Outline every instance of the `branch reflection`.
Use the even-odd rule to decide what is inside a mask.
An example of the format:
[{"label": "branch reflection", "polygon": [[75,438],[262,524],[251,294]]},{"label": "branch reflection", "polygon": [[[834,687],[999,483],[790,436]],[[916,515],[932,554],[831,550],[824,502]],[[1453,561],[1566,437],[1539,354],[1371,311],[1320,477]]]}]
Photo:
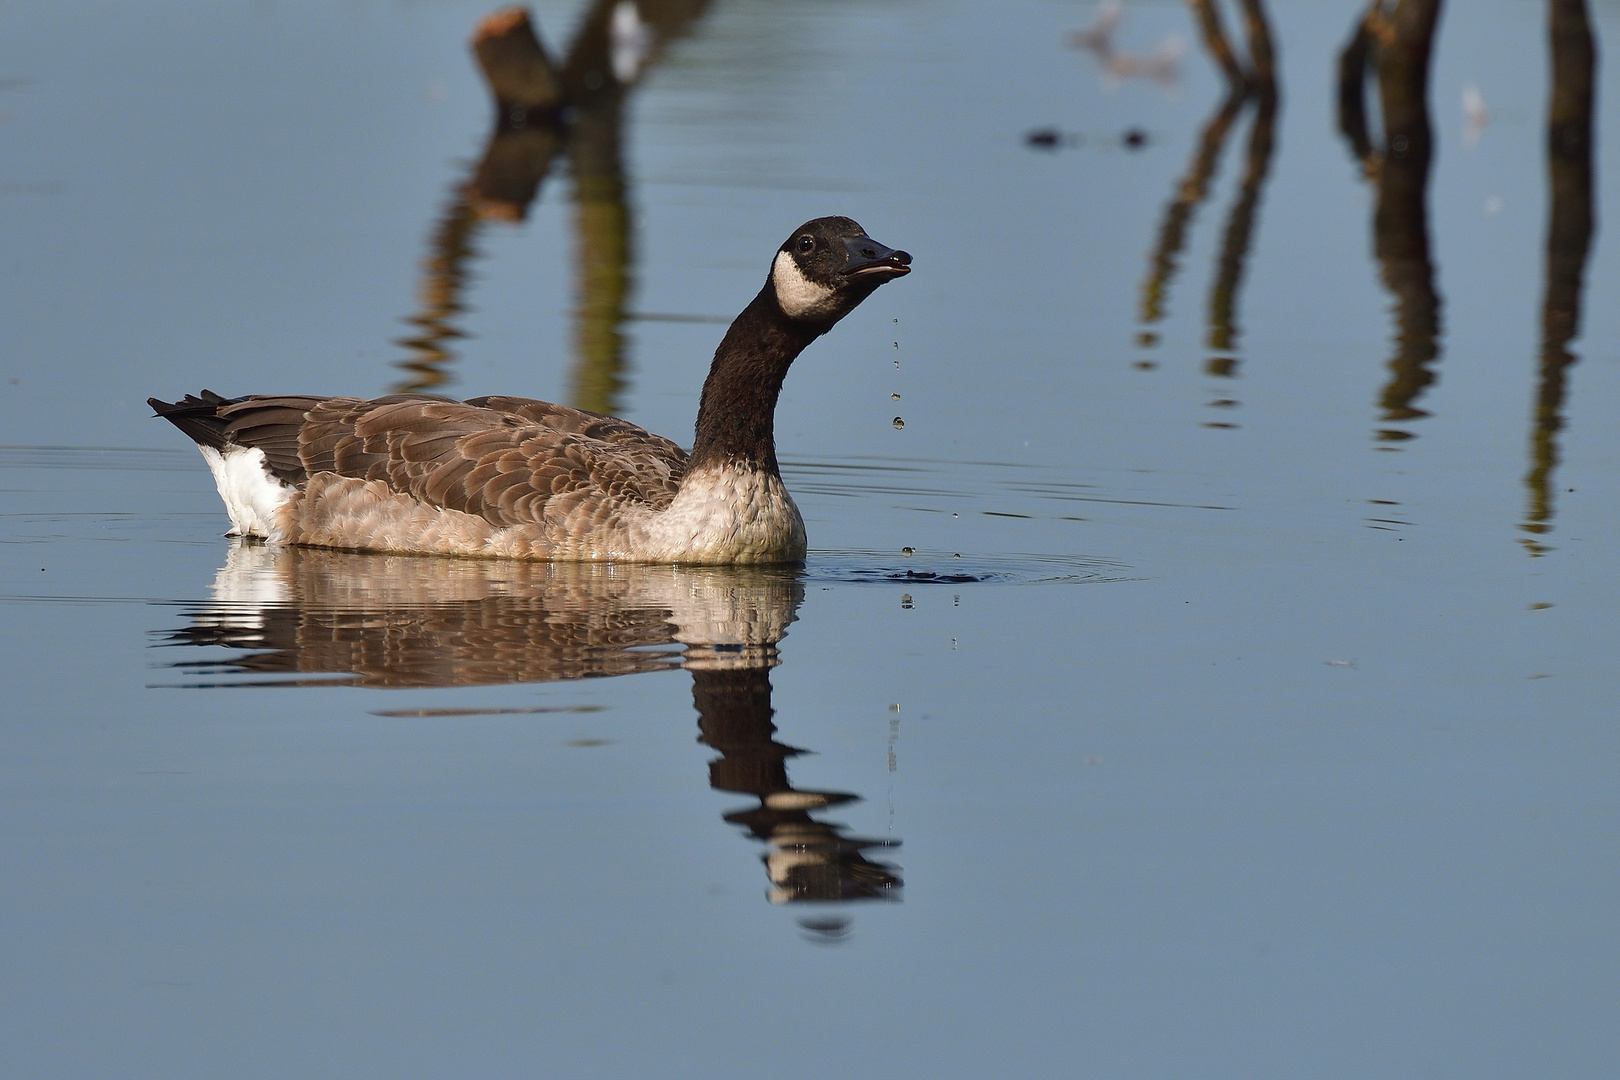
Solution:
[{"label": "branch reflection", "polygon": [[623,158],[624,107],[630,90],[658,60],[667,44],[686,33],[703,13],[708,0],[595,0],[585,13],[565,62],[554,65],[527,10],[507,7],[488,16],[476,29],[471,46],[495,103],[495,120],[482,158],[455,190],[432,239],[432,253],[425,261],[419,313],[410,319],[422,332],[400,341],[413,355],[399,364],[408,375],[395,386],[396,392],[422,392],[448,384],[455,357],[449,343],[463,335],[453,321],[464,309],[462,295],[483,222],[523,222],[558,156],[566,152],[573,180],[575,283],[573,405],[597,412],[617,412],[623,387],[624,343],[621,329],[632,280],[631,220]]},{"label": "branch reflection", "polygon": [[[1189,0],[1205,47],[1227,79],[1228,91],[1204,127],[1187,169],[1165,211],[1142,291],[1139,319],[1148,328],[1168,317],[1167,298],[1194,213],[1208,198],[1211,181],[1231,131],[1246,108],[1254,105],[1254,117],[1245,154],[1245,168],[1223,233],[1208,304],[1207,345],[1219,354],[1205,362],[1208,373],[1228,377],[1236,374],[1239,330],[1237,303],[1264,186],[1271,168],[1280,95],[1276,80],[1273,39],[1261,0],[1242,0],[1248,62],[1239,59],[1228,38],[1213,0]],[[1158,333],[1146,328],[1139,335],[1140,345],[1157,345]]]},{"label": "branch reflection", "polygon": [[164,636],[170,647],[227,647],[233,654],[213,660],[190,655],[169,666],[197,679],[189,686],[282,686],[445,687],[557,681],[683,668],[691,672],[701,740],[721,754],[709,764],[714,789],[748,795],[757,803],[724,816],[766,844],[771,902],[898,899],[901,880],[895,866],[868,858],[868,851],[898,843],[848,836],[843,826],[816,818],[819,811],[856,800],[852,794],[794,788],[787,775],[787,761],[802,751],[776,741],[770,669],[780,663],[777,648],[805,595],[794,570],[555,564],[400,557],[269,546],[236,540],[215,579],[212,600],[186,611],[187,625]]},{"label": "branch reflection", "polygon": [[[1434,143],[1427,104],[1428,73],[1441,0],[1373,0],[1339,57],[1338,123],[1366,177],[1375,183],[1374,250],[1383,282],[1395,299],[1395,353],[1389,363],[1390,377],[1379,397],[1384,421],[1409,421],[1430,415],[1414,404],[1437,378],[1431,366],[1440,355],[1441,307],[1430,249],[1426,197]],[[1363,94],[1368,71],[1376,73],[1383,134],[1382,149],[1369,134]],[[1394,443],[1414,437],[1404,428],[1384,428],[1377,433],[1380,440]]]},{"label": "branch reflection", "polygon": [[1558,439],[1567,384],[1567,370],[1578,359],[1567,346],[1579,332],[1584,273],[1594,229],[1592,127],[1597,61],[1595,45],[1584,0],[1549,0],[1549,30],[1552,72],[1547,134],[1550,203],[1546,242],[1545,289],[1542,310],[1540,376],[1531,437],[1531,467],[1524,480],[1529,490],[1529,505],[1521,528],[1529,534],[1523,541],[1533,557],[1550,550],[1537,538],[1551,532],[1554,511],[1553,475],[1559,460]]}]

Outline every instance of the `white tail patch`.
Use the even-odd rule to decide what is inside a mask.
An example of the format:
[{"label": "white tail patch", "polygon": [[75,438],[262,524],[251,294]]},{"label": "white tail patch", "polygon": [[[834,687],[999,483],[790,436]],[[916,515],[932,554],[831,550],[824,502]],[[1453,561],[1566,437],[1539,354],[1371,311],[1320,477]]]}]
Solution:
[{"label": "white tail patch", "polygon": [[828,313],[835,290],[831,287],[813,282],[804,275],[789,252],[783,251],[778,253],[773,263],[772,278],[777,301],[783,312],[792,318],[804,318]]},{"label": "white tail patch", "polygon": [[222,452],[211,447],[199,445],[199,449],[209,466],[232,524],[232,534],[272,539],[272,517],[276,511],[295,491],[273,476],[265,466],[265,456],[260,448],[228,447]]}]

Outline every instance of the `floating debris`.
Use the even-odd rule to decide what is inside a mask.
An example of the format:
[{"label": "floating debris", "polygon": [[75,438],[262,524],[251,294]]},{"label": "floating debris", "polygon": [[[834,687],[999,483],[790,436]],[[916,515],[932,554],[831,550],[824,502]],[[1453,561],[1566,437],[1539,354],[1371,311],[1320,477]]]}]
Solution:
[{"label": "floating debris", "polygon": [[1111,37],[1121,22],[1121,6],[1118,0],[1106,0],[1099,4],[1097,13],[1091,25],[1084,29],[1071,32],[1067,38],[1071,47],[1092,51],[1100,55],[1111,55],[1114,51]]},{"label": "floating debris", "polygon": [[1089,52],[1094,56],[1107,80],[1117,81],[1129,78],[1148,78],[1167,86],[1174,85],[1179,79],[1179,62],[1185,47],[1180,38],[1172,35],[1166,38],[1150,53],[1143,55],[1122,52],[1114,45],[1113,36],[1121,21],[1121,6],[1114,0],[1107,0],[1099,6],[1097,14],[1090,27],[1069,33],[1067,40],[1071,47]]},{"label": "floating debris", "polygon": [[1465,147],[1471,148],[1477,144],[1490,118],[1481,93],[1477,85],[1471,83],[1462,87],[1461,102],[1464,115],[1463,140]]},{"label": "floating debris", "polygon": [[1036,128],[1026,133],[1024,140],[1027,145],[1033,148],[1045,150],[1054,150],[1067,146],[1079,146],[1084,144],[1084,136],[1078,133],[1066,133],[1055,127]]}]

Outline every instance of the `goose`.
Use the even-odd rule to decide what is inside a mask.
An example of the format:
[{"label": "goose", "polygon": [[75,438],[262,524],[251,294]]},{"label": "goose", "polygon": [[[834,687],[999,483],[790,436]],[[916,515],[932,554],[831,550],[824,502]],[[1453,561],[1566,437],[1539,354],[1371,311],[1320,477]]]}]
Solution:
[{"label": "goose", "polygon": [[206,390],[173,403],[149,398],[148,405],[194,441],[208,464],[236,534],[277,544],[393,553],[565,561],[706,564],[801,563],[808,548],[803,519],[781,479],[774,443],[774,412],[785,375],[797,356],[885,282],[910,273],[911,254],[880,245],[849,217],[822,217],[807,222],[779,246],[762,289],[733,321],[717,349],[701,395],[691,452],[626,420],[526,398],[487,395],[462,401],[435,395],[395,395],[377,398],[259,395],[229,399]]}]

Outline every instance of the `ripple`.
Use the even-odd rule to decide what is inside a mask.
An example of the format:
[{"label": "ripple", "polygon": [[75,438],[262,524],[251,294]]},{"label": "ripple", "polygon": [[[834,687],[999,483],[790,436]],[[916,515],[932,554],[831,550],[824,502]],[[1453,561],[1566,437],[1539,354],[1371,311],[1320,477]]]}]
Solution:
[{"label": "ripple", "polygon": [[1069,583],[1092,583],[1128,580],[1130,567],[1112,560],[1078,555],[1026,554],[987,555],[921,550],[907,556],[896,552],[852,551],[813,551],[808,555],[800,578],[807,583],[835,583],[929,585]]}]

